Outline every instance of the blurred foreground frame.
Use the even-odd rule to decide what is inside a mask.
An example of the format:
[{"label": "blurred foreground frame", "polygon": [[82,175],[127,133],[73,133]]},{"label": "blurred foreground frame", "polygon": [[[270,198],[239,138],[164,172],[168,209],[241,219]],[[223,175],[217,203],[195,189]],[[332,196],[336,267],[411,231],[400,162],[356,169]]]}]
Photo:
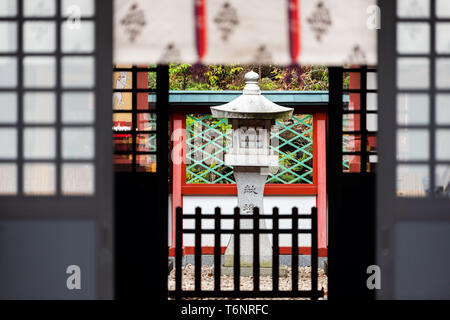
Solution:
[{"label": "blurred foreground frame", "polygon": [[[442,30],[450,21],[450,4],[444,0],[379,0],[382,28],[376,33],[367,31],[367,8],[375,1],[358,1],[357,6],[344,6],[343,1],[311,1],[262,2],[231,0],[204,7],[205,1],[182,1],[189,10],[176,10],[160,1],[130,1],[60,0],[39,2],[20,0],[7,0],[0,5],[0,28],[8,35],[0,56],[0,91],[1,101],[9,111],[1,115],[0,132],[2,136],[0,218],[0,299],[137,299],[167,300],[168,252],[184,248],[169,246],[169,193],[174,186],[190,191],[206,186],[184,186],[183,171],[174,180],[169,154],[169,124],[182,126],[185,119],[173,117],[183,106],[170,103],[168,61],[198,64],[228,63],[227,56],[240,58],[242,64],[260,62],[287,65],[314,64],[329,65],[329,88],[327,100],[309,104],[309,111],[320,110],[316,129],[328,133],[314,146],[322,148],[313,171],[327,184],[301,187],[303,192],[317,195],[318,212],[328,207],[327,244],[329,299],[372,298],[385,299],[450,299],[447,272],[450,230],[447,170],[450,162],[446,141],[450,130],[447,110],[442,107],[450,93],[448,78],[448,40]],[[156,87],[144,93],[153,93],[157,120],[156,139],[156,172],[113,173],[113,155],[111,148],[111,108],[113,65],[145,66],[145,72],[156,72]],[[367,267],[374,264],[381,267],[382,290],[370,291],[366,288]],[[378,132],[376,143],[372,132],[364,125],[374,110],[369,110],[369,94],[377,94]],[[248,34],[247,21],[270,28],[264,40]],[[426,41],[410,47],[407,36],[411,26],[419,28]],[[359,88],[344,86],[345,72],[358,74]],[[414,109],[425,115],[419,120],[398,118],[399,110],[408,116]],[[355,119],[354,114],[360,115],[359,130],[348,128],[342,119]],[[174,37],[166,28],[176,20],[182,31]],[[81,270],[81,288],[67,280],[76,274],[75,270]],[[205,187],[232,195],[231,186]],[[368,81],[376,69],[376,89],[368,88]],[[172,209],[184,199],[181,192],[178,199],[171,193]],[[194,16],[178,19],[174,12],[193,12]],[[143,38],[149,51],[134,50]],[[53,112],[33,114],[33,105]],[[130,155],[140,155],[136,137]],[[135,105],[141,89],[131,88]],[[359,110],[352,104],[354,95],[359,95]],[[358,8],[362,10],[350,19],[344,18]],[[196,28],[210,25],[217,33]],[[139,112],[130,112],[135,124]],[[354,35],[364,41],[352,41]],[[161,29],[147,30],[159,25]],[[147,207],[152,214],[144,214]]]}]

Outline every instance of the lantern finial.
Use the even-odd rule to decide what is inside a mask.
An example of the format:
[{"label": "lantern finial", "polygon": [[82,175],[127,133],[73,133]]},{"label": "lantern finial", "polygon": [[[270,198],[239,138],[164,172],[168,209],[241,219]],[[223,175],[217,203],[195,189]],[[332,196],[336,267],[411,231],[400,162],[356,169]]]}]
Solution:
[{"label": "lantern finial", "polygon": [[261,94],[261,91],[258,85],[259,76],[256,72],[252,71],[246,73],[244,77],[246,84],[243,90],[243,94],[257,94],[255,95]]},{"label": "lantern finial", "polygon": [[246,83],[253,82],[257,82],[259,78],[259,75],[255,72],[253,70],[245,74],[244,78]]}]

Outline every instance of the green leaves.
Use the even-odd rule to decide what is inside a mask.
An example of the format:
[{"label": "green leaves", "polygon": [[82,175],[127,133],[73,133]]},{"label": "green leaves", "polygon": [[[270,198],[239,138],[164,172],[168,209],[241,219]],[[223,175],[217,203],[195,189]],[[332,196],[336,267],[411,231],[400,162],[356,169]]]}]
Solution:
[{"label": "green leaves", "polygon": [[209,65],[203,67],[203,72],[196,80],[193,74],[193,66],[190,64],[169,64],[170,90],[242,90],[245,84],[244,77],[245,73],[251,70],[257,71],[261,76],[260,84],[261,90],[311,90],[315,91],[328,89],[328,70],[326,66],[302,66],[302,80],[299,84],[296,76],[292,77],[292,82],[285,81],[289,76],[288,68],[279,66],[271,66],[249,65],[245,66],[233,65]]}]

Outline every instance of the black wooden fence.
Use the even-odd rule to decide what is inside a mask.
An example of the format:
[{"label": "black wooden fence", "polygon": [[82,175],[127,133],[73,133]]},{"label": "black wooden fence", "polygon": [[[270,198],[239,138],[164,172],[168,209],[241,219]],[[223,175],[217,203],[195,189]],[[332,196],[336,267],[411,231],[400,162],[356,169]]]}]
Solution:
[{"label": "black wooden fence", "polygon": [[[275,206],[271,215],[259,215],[259,208],[254,208],[254,215],[241,215],[238,206],[234,210],[234,215],[223,215],[219,207],[215,208],[214,214],[202,214],[201,208],[197,207],[194,214],[184,214],[179,206],[176,210],[176,235],[175,258],[175,290],[169,291],[169,296],[176,299],[197,297],[202,298],[266,298],[289,297],[308,298],[315,300],[324,295],[323,291],[318,289],[318,239],[317,208],[313,207],[310,214],[299,214],[296,207],[292,208],[292,214],[279,216],[279,209]],[[236,253],[240,247],[240,234],[253,234],[253,290],[240,290],[240,255]],[[298,290],[298,234],[311,234],[311,290]],[[234,279],[234,290],[221,290],[221,234],[234,234],[234,259],[233,263]],[[201,290],[201,252],[202,248],[201,239],[203,234],[214,234],[214,290]],[[292,238],[291,264],[292,268],[292,290],[279,290],[279,234],[290,234]],[[272,234],[273,240],[272,285],[272,290],[260,290],[260,253],[259,234]],[[194,257],[195,261],[194,278],[195,285],[194,290],[182,290],[182,264],[183,234],[194,234],[195,240]],[[221,219],[234,219],[234,228],[230,230],[221,229]],[[240,219],[253,219],[253,229],[240,229]],[[214,219],[214,229],[202,229],[201,225],[202,219]],[[272,219],[272,229],[260,229],[259,219]],[[299,229],[298,224],[299,219],[311,219],[311,229]],[[292,227],[288,229],[279,229],[279,221],[281,219],[292,219]],[[195,219],[195,229],[183,228],[183,219]]]}]

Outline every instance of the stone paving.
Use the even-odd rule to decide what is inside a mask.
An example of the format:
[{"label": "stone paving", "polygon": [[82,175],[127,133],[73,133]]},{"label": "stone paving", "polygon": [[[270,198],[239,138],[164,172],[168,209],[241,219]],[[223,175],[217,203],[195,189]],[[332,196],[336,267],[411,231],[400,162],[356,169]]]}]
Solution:
[{"label": "stone paving", "polygon": [[[202,266],[202,279],[201,284],[202,290],[214,290],[214,283],[213,266]],[[187,264],[183,270],[183,277],[182,286],[183,290],[194,290],[194,266],[191,264]],[[310,271],[311,267],[299,267],[299,290],[311,290]],[[292,271],[291,267],[287,267],[287,277],[280,277],[279,282],[279,290],[289,290],[292,288],[291,277]],[[233,290],[234,286],[233,281],[233,276],[221,275],[221,290]],[[319,269],[318,275],[319,283],[318,287],[319,289],[323,288],[325,295],[324,299],[327,299],[327,277],[325,274],[323,269]],[[249,290],[253,290],[253,276],[241,277],[240,282],[240,288],[242,291]],[[260,290],[268,290],[268,291],[272,289],[272,276],[260,276]],[[169,290],[175,290],[175,268],[169,274],[168,284]],[[259,300],[304,300],[304,298],[266,298],[264,299],[256,299]],[[220,300],[223,298],[206,298],[212,300]]]}]

